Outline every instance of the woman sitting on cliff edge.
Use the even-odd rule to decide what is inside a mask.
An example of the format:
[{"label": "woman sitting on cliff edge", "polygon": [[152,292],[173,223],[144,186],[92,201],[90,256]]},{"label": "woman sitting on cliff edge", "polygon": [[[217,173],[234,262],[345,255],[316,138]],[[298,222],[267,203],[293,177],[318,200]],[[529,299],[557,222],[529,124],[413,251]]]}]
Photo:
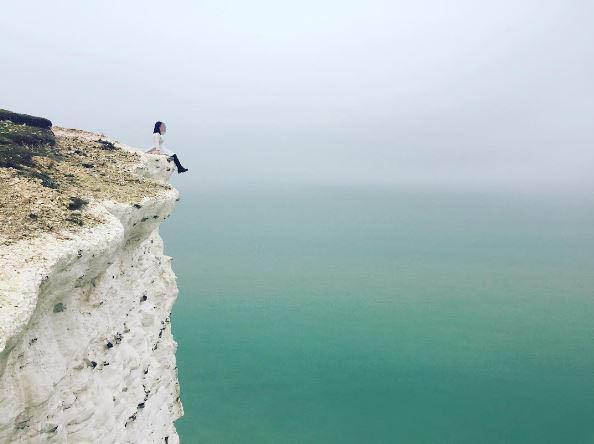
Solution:
[{"label": "woman sitting on cliff edge", "polygon": [[164,145],[164,138],[163,136],[166,132],[166,126],[164,122],[158,121],[155,124],[153,134],[153,139],[154,147],[146,152],[153,154],[159,154],[168,156],[167,160],[174,162],[177,168],[178,173],[183,173],[189,170],[182,166],[176,154],[167,149]]}]

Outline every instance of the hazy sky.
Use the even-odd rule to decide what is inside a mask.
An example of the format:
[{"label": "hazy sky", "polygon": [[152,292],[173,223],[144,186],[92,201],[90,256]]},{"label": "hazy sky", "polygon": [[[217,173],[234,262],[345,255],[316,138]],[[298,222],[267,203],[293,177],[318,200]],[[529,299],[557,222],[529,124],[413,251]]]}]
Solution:
[{"label": "hazy sky", "polygon": [[48,117],[58,125],[101,131],[131,145],[149,147],[154,120],[168,122],[167,142],[192,171],[185,181],[196,185],[310,183],[379,183],[514,187],[521,189],[586,189],[594,183],[591,172],[594,159],[594,2],[587,0],[416,0],[396,1],[362,0],[238,1],[212,0],[204,1],[67,1],[3,2],[0,15],[1,107]]}]

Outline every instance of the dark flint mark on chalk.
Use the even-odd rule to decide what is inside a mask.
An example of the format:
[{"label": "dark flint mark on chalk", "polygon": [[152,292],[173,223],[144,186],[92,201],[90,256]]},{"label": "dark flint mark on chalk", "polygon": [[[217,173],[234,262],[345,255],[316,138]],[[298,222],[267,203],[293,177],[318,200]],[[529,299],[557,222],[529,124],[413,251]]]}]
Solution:
[{"label": "dark flint mark on chalk", "polygon": [[136,414],[131,415],[128,419],[128,421],[126,421],[125,426],[126,428],[128,424],[133,421],[136,420]]},{"label": "dark flint mark on chalk", "polygon": [[109,349],[113,347],[113,346],[112,342],[108,341],[106,345],[107,348]]},{"label": "dark flint mark on chalk", "polygon": [[95,368],[97,366],[97,362],[93,361],[91,361],[90,364],[92,368]]},{"label": "dark flint mark on chalk", "polygon": [[138,403],[137,408],[142,409],[145,407],[145,403],[143,402],[139,403],[139,405]]},{"label": "dark flint mark on chalk", "polygon": [[35,343],[38,339],[36,336],[35,338],[33,338],[29,341],[29,345],[31,345]]},{"label": "dark flint mark on chalk", "polygon": [[62,312],[66,309],[66,307],[62,302],[55,304],[53,308],[53,313],[57,313]]},{"label": "dark flint mark on chalk", "polygon": [[142,208],[142,205],[136,203],[136,204],[133,205],[134,207],[138,209]]}]

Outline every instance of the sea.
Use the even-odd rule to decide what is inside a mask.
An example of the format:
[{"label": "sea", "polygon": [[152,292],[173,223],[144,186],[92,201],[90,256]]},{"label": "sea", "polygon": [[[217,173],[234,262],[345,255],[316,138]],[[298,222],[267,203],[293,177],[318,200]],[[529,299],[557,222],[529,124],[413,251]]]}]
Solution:
[{"label": "sea", "polygon": [[184,190],[176,211],[160,229],[178,279],[179,295],[172,316],[182,400],[186,415],[175,423],[183,443],[594,443],[594,200],[583,195],[441,190],[404,190],[396,187],[322,186],[271,188],[198,188]]}]

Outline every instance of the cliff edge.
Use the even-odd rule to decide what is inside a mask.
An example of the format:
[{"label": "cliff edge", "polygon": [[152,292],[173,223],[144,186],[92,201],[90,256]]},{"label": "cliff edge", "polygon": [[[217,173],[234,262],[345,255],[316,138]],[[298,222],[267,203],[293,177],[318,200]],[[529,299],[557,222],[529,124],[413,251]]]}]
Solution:
[{"label": "cliff edge", "polygon": [[48,120],[0,110],[0,443],[27,442],[86,443],[175,443],[179,441],[173,422],[183,415],[175,362],[176,344],[171,334],[170,313],[178,292],[170,258],[164,255],[158,226],[172,213],[179,193],[167,183],[173,169],[164,157],[146,154],[98,134],[77,130],[53,127]]}]

